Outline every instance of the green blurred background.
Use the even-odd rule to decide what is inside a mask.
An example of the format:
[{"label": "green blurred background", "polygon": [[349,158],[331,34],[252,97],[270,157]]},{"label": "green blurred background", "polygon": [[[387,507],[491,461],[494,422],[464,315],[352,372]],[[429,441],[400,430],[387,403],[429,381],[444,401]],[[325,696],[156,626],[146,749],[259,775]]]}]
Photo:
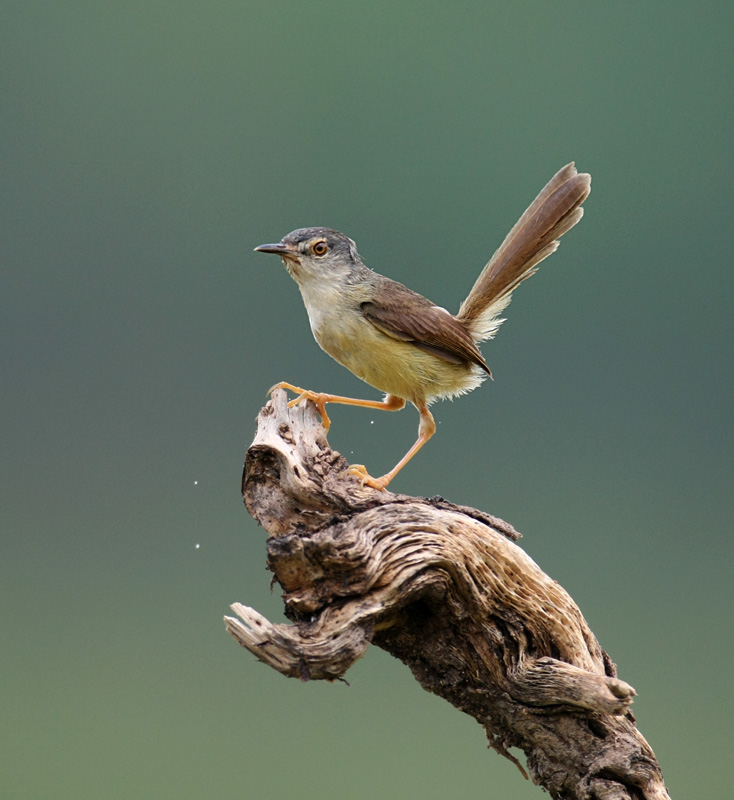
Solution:
[{"label": "green blurred background", "polygon": [[[241,465],[268,387],[280,379],[333,393],[380,397],[317,349],[296,287],[277,260],[251,250],[302,225],[334,226],[356,239],[366,263],[455,311],[494,248],[553,172],[572,159],[595,180],[586,216],[535,278],[518,290],[498,338],[483,348],[496,380],[457,402],[435,406],[439,434],[394,484],[395,491],[445,497],[501,515],[526,535],[521,545],[572,594],[625,680],[636,686],[638,725],[657,753],[673,797],[724,797],[730,790],[732,618],[731,354],[732,16],[731,3],[430,3],[246,2],[67,2],[0,5],[1,185],[2,517],[0,691],[4,733],[0,796],[15,800],[99,798],[540,798],[541,792],[487,747],[481,727],[440,699],[422,692],[406,668],[375,648],[347,674],[351,686],[290,681],[261,665],[225,634],[221,619],[235,600],[282,621],[282,604],[265,569],[265,534],[248,516],[238,495]],[[331,445],[378,475],[392,466],[416,437],[418,415],[411,408],[393,416],[334,406]]]}]

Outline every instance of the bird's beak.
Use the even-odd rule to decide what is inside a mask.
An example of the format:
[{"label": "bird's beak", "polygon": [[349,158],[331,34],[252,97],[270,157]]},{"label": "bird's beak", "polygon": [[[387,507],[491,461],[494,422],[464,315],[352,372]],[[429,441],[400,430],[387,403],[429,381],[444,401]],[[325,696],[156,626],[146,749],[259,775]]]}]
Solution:
[{"label": "bird's beak", "polygon": [[276,254],[282,257],[297,260],[298,256],[297,251],[292,246],[279,242],[281,243],[264,244],[254,248],[255,251],[260,252]]}]

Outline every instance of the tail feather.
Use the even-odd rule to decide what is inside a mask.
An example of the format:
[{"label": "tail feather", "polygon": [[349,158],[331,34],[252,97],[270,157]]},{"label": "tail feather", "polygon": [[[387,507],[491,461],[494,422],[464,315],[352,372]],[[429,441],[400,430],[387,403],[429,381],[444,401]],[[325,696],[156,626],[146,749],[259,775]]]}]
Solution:
[{"label": "tail feather", "polygon": [[499,316],[509,303],[514,289],[537,271],[537,266],[558,248],[560,237],[576,224],[584,214],[581,205],[589,194],[591,178],[587,173],[578,174],[573,163],[563,168],[552,178],[517,222],[481,273],[459,311],[457,319],[467,327],[477,342],[493,337],[503,320]]}]

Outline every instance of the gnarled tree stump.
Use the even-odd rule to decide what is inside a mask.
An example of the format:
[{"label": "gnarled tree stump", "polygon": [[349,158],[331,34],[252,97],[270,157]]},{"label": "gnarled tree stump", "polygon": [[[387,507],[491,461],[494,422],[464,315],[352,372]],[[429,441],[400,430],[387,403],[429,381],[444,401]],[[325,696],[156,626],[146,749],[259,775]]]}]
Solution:
[{"label": "gnarled tree stump", "polygon": [[345,474],[348,462],[329,448],[315,408],[309,403],[289,409],[285,392],[277,391],[259,415],[257,435],[246,456],[242,491],[248,511],[268,531],[268,564],[284,591],[286,614],[294,625],[273,624],[252,609],[237,603],[231,607],[240,619],[224,617],[228,633],[263,662],[292,678],[333,680],[342,676],[372,642],[406,663],[424,688],[441,696],[482,724],[492,748],[516,762],[508,748],[523,749],[531,778],[557,798],[662,800],[668,796],[654,753],[636,728],[629,706],[636,692],[616,675],[616,667],[602,649],[571,597],[514,543],[520,537],[510,525],[490,515],[437,498],[423,499],[363,488],[358,478]]}]

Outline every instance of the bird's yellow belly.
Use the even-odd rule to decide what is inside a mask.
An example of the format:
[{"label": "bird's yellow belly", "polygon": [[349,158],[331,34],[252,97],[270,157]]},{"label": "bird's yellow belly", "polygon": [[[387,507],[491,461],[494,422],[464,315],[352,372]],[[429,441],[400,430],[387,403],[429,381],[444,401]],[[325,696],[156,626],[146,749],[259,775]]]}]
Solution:
[{"label": "bird's yellow belly", "polygon": [[312,326],[314,335],[321,348],[358,377],[379,390],[408,400],[417,405],[444,397],[451,397],[470,391],[478,386],[487,375],[474,365],[451,363],[421,350],[410,343],[393,339],[384,334],[362,318],[357,317],[352,321],[342,318],[338,325]]}]

